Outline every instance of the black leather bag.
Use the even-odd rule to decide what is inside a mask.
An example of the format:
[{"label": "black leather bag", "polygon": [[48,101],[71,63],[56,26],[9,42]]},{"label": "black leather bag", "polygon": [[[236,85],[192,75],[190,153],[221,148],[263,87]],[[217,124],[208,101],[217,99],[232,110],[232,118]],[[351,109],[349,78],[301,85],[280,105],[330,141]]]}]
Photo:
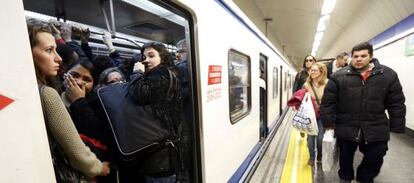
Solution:
[{"label": "black leather bag", "polygon": [[51,152],[55,175],[57,183],[82,183],[93,182],[90,180],[80,172],[73,168],[70,164],[68,159],[65,155],[62,148],[53,140],[48,140],[51,144]]},{"label": "black leather bag", "polygon": [[174,158],[173,154],[173,150],[171,146],[165,146],[146,156],[142,161],[142,170],[145,175],[156,176],[168,176],[173,174],[174,172],[174,163],[172,158]]},{"label": "black leather bag", "polygon": [[103,106],[115,140],[120,156],[121,160],[131,160],[155,151],[161,147],[163,142],[170,137],[169,131],[162,126],[162,122],[153,116],[152,111],[149,105],[143,106],[139,105],[130,95],[128,92],[128,83],[112,85],[99,89],[97,93],[102,105]]}]

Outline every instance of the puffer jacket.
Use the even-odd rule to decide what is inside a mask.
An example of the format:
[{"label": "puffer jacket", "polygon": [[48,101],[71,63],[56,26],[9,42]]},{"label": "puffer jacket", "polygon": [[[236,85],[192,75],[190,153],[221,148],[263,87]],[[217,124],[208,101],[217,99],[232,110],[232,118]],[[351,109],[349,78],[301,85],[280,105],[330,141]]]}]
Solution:
[{"label": "puffer jacket", "polygon": [[[331,77],[325,89],[320,108],[320,115],[325,128],[331,127],[335,127],[335,131],[338,138],[346,140],[370,142],[381,141],[388,141],[390,137],[389,131],[403,133],[405,129],[405,117],[406,111],[404,94],[396,72],[386,66],[379,64],[378,60],[374,58],[371,62],[375,65],[370,75],[365,82],[358,71],[350,65],[334,73]],[[387,109],[389,118],[385,113]]]}]

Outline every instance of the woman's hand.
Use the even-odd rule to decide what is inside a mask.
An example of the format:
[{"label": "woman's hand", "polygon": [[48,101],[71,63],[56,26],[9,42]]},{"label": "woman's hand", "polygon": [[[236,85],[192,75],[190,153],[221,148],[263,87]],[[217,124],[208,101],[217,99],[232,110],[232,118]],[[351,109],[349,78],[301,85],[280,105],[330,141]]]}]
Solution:
[{"label": "woman's hand", "polygon": [[144,66],[141,62],[137,62],[135,64],[134,63],[133,72],[139,72],[144,73],[145,71],[145,64]]},{"label": "woman's hand", "polygon": [[81,31],[80,35],[80,39],[82,43],[88,43],[89,38],[90,36],[90,32],[89,28],[85,27],[87,28],[82,28]]},{"label": "woman's hand", "polygon": [[100,176],[108,176],[106,175],[110,174],[110,165],[109,167],[110,163],[110,162],[105,161],[101,163],[103,164]]},{"label": "woman's hand", "polygon": [[75,79],[69,74],[66,74],[64,77],[64,85],[66,89],[66,94],[70,100],[72,102],[73,102],[81,98],[84,98],[86,94],[85,85],[87,84],[83,82],[79,87],[79,85]]}]

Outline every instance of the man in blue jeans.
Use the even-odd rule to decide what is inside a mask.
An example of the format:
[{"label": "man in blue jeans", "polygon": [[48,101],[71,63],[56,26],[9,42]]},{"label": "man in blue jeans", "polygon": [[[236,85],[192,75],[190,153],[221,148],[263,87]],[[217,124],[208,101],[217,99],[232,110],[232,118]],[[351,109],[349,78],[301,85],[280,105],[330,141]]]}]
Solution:
[{"label": "man in blue jeans", "polygon": [[[388,150],[388,142],[390,138],[390,131],[398,133],[403,133],[405,129],[405,116],[406,112],[405,99],[397,73],[387,66],[381,65],[377,59],[373,57],[373,46],[366,42],[354,46],[352,50],[352,59],[351,64],[336,72],[332,75],[325,89],[320,110],[320,115],[325,128],[334,128],[337,137],[339,148],[339,162],[340,168],[338,172],[341,182],[351,182],[354,178],[353,160],[355,152],[358,146],[363,155],[363,159],[358,168],[356,174],[356,181],[366,183],[372,183],[374,179],[379,173],[383,162],[383,158]],[[387,109],[389,120],[385,113]]]}]

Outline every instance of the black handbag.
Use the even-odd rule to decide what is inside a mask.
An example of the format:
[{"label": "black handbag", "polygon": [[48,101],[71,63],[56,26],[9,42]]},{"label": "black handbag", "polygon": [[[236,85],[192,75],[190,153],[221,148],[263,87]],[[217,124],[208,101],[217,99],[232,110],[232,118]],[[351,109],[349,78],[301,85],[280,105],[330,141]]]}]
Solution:
[{"label": "black handbag", "polygon": [[68,158],[67,158],[59,144],[54,141],[53,137],[52,136],[49,140],[49,141],[51,145],[51,152],[53,165],[56,179],[57,183],[83,183],[92,182],[92,180],[83,175],[83,174],[72,167],[69,162]]}]

